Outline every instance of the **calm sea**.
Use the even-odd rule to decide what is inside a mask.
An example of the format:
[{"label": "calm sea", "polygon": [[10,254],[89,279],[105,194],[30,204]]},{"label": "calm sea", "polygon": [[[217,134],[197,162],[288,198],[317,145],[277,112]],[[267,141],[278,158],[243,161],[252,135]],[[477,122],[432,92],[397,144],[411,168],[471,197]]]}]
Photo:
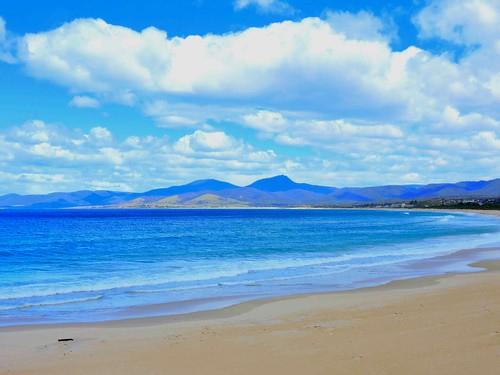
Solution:
[{"label": "calm sea", "polygon": [[95,321],[183,313],[216,308],[253,299],[300,293],[357,288],[420,275],[469,270],[465,261],[427,262],[426,268],[417,266],[422,260],[477,246],[485,246],[500,242],[500,222],[498,218],[473,215],[425,212],[343,210],[57,210],[53,211],[0,211],[0,325]]}]

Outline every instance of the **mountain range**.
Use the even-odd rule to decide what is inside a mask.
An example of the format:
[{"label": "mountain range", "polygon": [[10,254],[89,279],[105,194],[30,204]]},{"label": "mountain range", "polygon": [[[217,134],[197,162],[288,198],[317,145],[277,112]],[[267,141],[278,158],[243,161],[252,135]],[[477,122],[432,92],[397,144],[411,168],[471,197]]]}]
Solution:
[{"label": "mountain range", "polygon": [[28,195],[8,194],[0,197],[0,208],[24,208],[35,209],[72,208],[183,208],[198,207],[202,208],[223,207],[263,207],[332,206],[351,206],[438,199],[479,199],[500,197],[500,179],[485,181],[471,181],[455,183],[445,183],[422,185],[393,185],[370,187],[350,187],[340,188],[293,182],[288,176],[281,175],[256,181],[248,186],[238,186],[227,182],[210,179],[196,181],[183,185],[151,190],[141,193],[106,191],[93,191],[87,190],[65,193],[53,193],[41,195]]}]

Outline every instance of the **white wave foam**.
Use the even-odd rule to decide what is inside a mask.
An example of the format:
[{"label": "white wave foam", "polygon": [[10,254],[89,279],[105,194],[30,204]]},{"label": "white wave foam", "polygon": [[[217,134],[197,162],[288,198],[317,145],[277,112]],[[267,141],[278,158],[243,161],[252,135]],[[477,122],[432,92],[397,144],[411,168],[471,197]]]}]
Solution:
[{"label": "white wave foam", "polygon": [[[355,253],[325,254],[309,258],[298,258],[304,254],[297,254],[293,257],[270,259],[258,259],[220,262],[215,264],[200,263],[182,268],[176,268],[177,272],[169,272],[168,276],[161,273],[161,264],[156,269],[157,275],[153,277],[143,275],[128,278],[126,282],[119,280],[111,282],[107,281],[85,285],[49,289],[45,286],[25,287],[19,287],[14,291],[2,291],[2,297],[0,301],[39,297],[46,297],[66,295],[77,293],[101,293],[112,290],[140,288],[128,292],[135,293],[162,293],[162,290],[182,290],[197,289],[218,284],[213,282],[203,285],[181,285],[176,287],[155,289],[151,287],[172,283],[207,282],[213,280],[236,277],[267,271],[280,271],[297,268],[322,266],[332,268],[344,265],[351,267],[361,266],[377,263],[377,258],[390,256],[395,258],[388,263],[393,263],[410,259],[423,259],[454,252],[461,249],[477,247],[500,240],[500,232],[487,234],[444,237],[430,240],[373,248],[366,248]],[[246,279],[241,281],[245,283],[259,281]],[[172,269],[172,264],[165,264],[166,269]]]},{"label": "white wave foam", "polygon": [[97,301],[104,298],[103,294],[98,296],[84,298],[55,301],[51,301],[36,303],[31,303],[15,305],[5,306],[0,306],[0,311],[17,310],[22,309],[26,309],[38,307],[56,306],[60,305],[73,304],[89,302],[93,301]]}]

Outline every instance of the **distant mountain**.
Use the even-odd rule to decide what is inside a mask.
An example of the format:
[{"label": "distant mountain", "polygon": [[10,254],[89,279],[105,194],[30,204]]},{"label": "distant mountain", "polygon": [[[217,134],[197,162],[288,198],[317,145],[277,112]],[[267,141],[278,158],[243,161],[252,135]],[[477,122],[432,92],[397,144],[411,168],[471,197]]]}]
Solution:
[{"label": "distant mountain", "polygon": [[279,207],[302,206],[349,206],[435,199],[479,199],[500,197],[500,179],[488,181],[468,181],[464,182],[422,185],[395,185],[371,187],[356,187],[336,188],[295,182],[285,175],[258,180],[244,188],[227,182],[210,179],[196,181],[183,185],[151,190],[143,193],[104,191],[80,191],[68,193],[54,193],[43,195],[25,195],[11,194],[0,196],[0,208],[27,208],[34,209],[82,207],[143,208],[224,207],[274,206]]},{"label": "distant mountain", "polygon": [[238,188],[237,186],[226,182],[215,180],[198,180],[185,185],[177,186],[173,186],[168,188],[151,190],[143,193],[136,193],[109,191],[81,191],[66,193],[54,193],[43,195],[25,195],[11,194],[0,196],[0,208],[64,208],[77,207],[100,206],[120,206],[124,205],[135,206],[129,202],[135,202],[144,205],[161,199],[161,198],[189,193],[204,192],[213,192],[220,191],[225,189]]},{"label": "distant mountain", "polygon": [[42,195],[25,195],[11,194],[0,196],[0,208],[50,208],[64,208],[86,206],[99,206],[112,205],[132,199],[137,195],[134,193],[107,191],[86,191],[88,190],[68,193],[63,193],[59,192]]},{"label": "distant mountain", "polygon": [[335,188],[307,184],[305,183],[297,183],[293,181],[288,177],[283,175],[279,175],[274,177],[263,179],[256,181],[250,185],[248,187],[263,191],[270,192],[281,192],[293,190],[301,190],[308,191],[321,194],[327,194],[332,192],[336,190]]},{"label": "distant mountain", "polygon": [[158,189],[151,190],[140,195],[150,197],[164,197],[173,195],[177,195],[186,193],[199,192],[214,192],[229,189],[238,188],[238,186],[225,182],[212,179],[206,179],[204,180],[199,180],[189,183],[185,185],[177,186],[173,186],[168,188]]}]

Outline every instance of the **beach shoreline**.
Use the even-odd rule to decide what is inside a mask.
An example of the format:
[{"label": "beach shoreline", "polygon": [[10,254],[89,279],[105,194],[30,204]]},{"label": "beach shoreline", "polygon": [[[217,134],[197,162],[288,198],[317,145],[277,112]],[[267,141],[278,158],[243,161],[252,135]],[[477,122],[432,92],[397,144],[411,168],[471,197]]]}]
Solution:
[{"label": "beach shoreline", "polygon": [[[385,373],[421,373],[422,368],[402,361],[399,366],[384,365],[383,358],[369,354],[352,354],[352,358],[343,357],[338,353],[341,363],[324,358],[305,367],[305,363],[283,365],[278,359],[289,355],[285,345],[293,345],[303,349],[305,358],[309,358],[311,342],[317,342],[317,354],[336,351],[330,345],[353,344],[362,332],[361,326],[375,331],[382,312],[390,331],[391,323],[401,323],[407,311],[412,313],[412,331],[427,336],[432,324],[448,326],[443,320],[458,321],[482,332],[490,331],[488,351],[477,347],[478,358],[487,357],[479,363],[469,354],[470,364],[456,367],[456,371],[431,373],[467,373],[468,366],[482,366],[482,373],[493,375],[500,348],[500,295],[495,293],[500,281],[500,260],[476,262],[473,267],[485,268],[484,272],[430,276],[394,281],[384,285],[347,291],[309,294],[248,302],[221,309],[177,316],[133,319],[96,323],[5,327],[0,329],[0,342],[5,360],[0,362],[0,374],[62,374],[70,372],[77,374],[119,374],[160,373],[170,370],[177,374],[253,373],[250,365],[257,366],[268,357],[266,347],[276,352],[268,366],[269,372],[293,374],[298,373],[350,373],[373,367],[383,369]],[[250,352],[251,364],[245,360],[230,372],[221,372],[227,360],[226,352],[244,357],[246,352]],[[376,349],[383,342],[394,351],[383,331],[371,336],[367,331],[362,342],[372,341]],[[459,327],[453,326],[437,341],[449,343],[447,335],[458,335]],[[488,319],[476,319],[471,312],[488,311]],[[460,342],[471,351],[470,342],[464,338],[450,345],[450,350]],[[119,360],[129,363],[130,367],[108,367]],[[129,359],[121,358],[131,351],[138,354]],[[452,355],[459,359],[465,354],[458,351]],[[215,353],[211,349],[211,342],[220,349]],[[75,341],[57,342],[60,338],[69,338]],[[426,300],[434,301],[426,310]],[[341,351],[344,356],[348,353],[346,349]],[[412,362],[420,360],[414,356]],[[453,309],[450,300],[456,305]]]},{"label": "beach shoreline", "polygon": [[[357,373],[412,374],[432,373],[443,374],[494,373],[500,356],[500,295],[497,290],[500,283],[500,261],[496,253],[492,260],[468,261],[479,272],[451,273],[396,280],[380,285],[341,291],[310,293],[254,300],[217,309],[185,314],[83,323],[20,325],[0,328],[0,374],[164,374],[252,374],[256,371],[279,374],[346,374]],[[445,262],[468,259],[481,252],[500,252],[500,247],[463,250],[416,263],[415,267],[428,267],[428,262]],[[499,211],[490,214],[500,216]]]},{"label": "beach shoreline", "polygon": [[[12,331],[24,331],[55,328],[79,328],[84,329],[88,327],[125,327],[133,325],[151,325],[202,320],[210,318],[228,318],[250,310],[257,306],[280,301],[311,296],[340,295],[344,293],[352,293],[368,291],[388,287],[394,284],[408,282],[417,284],[421,281],[444,278],[454,275],[465,275],[475,273],[487,272],[489,263],[493,264],[498,261],[500,265],[500,247],[484,247],[458,250],[451,253],[430,258],[418,260],[406,266],[411,269],[426,269],[429,264],[442,263],[440,264],[462,263],[471,269],[467,271],[450,271],[419,276],[402,277],[386,281],[377,282],[373,285],[336,290],[331,290],[297,293],[261,298],[256,298],[241,302],[232,303],[226,306],[200,310],[186,313],[160,314],[148,316],[118,318],[99,321],[58,323],[35,323],[21,324],[15,323],[11,325],[0,326],[0,333]],[[140,309],[149,309],[162,308],[177,303],[159,303],[154,305],[140,305],[133,308]],[[180,304],[191,302],[181,300]]]},{"label": "beach shoreline", "polygon": [[[259,296],[251,298],[244,298],[240,300],[223,297],[206,298],[207,302],[214,302],[216,306],[199,309],[191,312],[169,312],[178,305],[185,305],[196,302],[191,300],[131,306],[130,310],[154,311],[154,314],[140,314],[136,316],[128,316],[126,311],[111,318],[99,320],[64,322],[52,322],[42,323],[34,322],[20,323],[14,319],[12,324],[0,325],[0,330],[5,329],[31,329],[39,327],[50,327],[54,326],[67,327],[106,324],[112,324],[119,322],[171,319],[182,319],[189,317],[215,313],[241,305],[299,297],[306,295],[337,293],[362,290],[389,284],[395,281],[445,275],[450,272],[434,272],[427,275],[415,275],[385,280],[374,281],[372,285],[350,287],[343,289],[331,289],[303,292],[294,292],[286,294],[265,297]],[[476,248],[456,250],[450,253],[416,261],[408,264],[408,268],[418,268],[425,269],[425,265],[444,259],[454,259],[460,261],[466,265],[485,259],[498,259],[487,256],[479,260],[465,255],[473,255],[490,250],[498,250],[485,247]],[[427,208],[415,208],[411,209],[397,208],[328,208],[334,210],[387,211],[410,211],[469,214],[500,217],[500,210],[441,209]],[[461,273],[465,271],[451,271],[451,273]],[[226,304],[222,303],[226,298],[230,302]],[[317,209],[322,210],[327,208],[310,208],[313,210]],[[301,210],[307,208],[288,208]],[[419,267],[420,262],[424,265]]]},{"label": "beach shoreline", "polygon": [[[233,295],[206,297],[174,301],[161,301],[144,304],[136,304],[98,319],[90,319],[86,318],[75,320],[60,321],[47,319],[37,321],[33,319],[18,319],[13,316],[11,323],[7,319],[1,320],[0,328],[16,327],[21,328],[25,327],[52,326],[71,326],[77,324],[105,324],[109,322],[178,317],[189,316],[222,310],[232,306],[249,303],[256,301],[268,301],[283,298],[301,296],[311,294],[320,294],[354,290],[383,285],[392,281],[403,279],[442,275],[451,272],[463,272],[468,263],[493,258],[488,254],[480,258],[474,256],[488,250],[486,245],[473,245],[480,248],[464,250],[459,247],[453,247],[449,245],[450,249],[444,256],[435,254],[431,258],[411,261],[406,264],[402,262],[403,268],[402,273],[384,277],[367,279],[364,284],[339,287],[334,285],[319,287],[315,289],[291,291],[287,293],[276,293],[265,295]],[[460,213],[478,215],[483,215],[483,211],[457,210],[414,209],[420,211],[447,213]],[[353,210],[400,211],[406,212],[410,210],[388,208],[384,209],[375,209],[369,208],[361,209],[353,208]],[[415,272],[410,275],[404,275],[404,270],[420,269],[420,272]],[[500,211],[493,211],[484,216],[494,215],[500,218]],[[436,267],[441,260],[448,260],[440,264],[446,267]],[[500,246],[500,244],[493,242],[493,246]],[[495,258],[500,258],[500,254],[495,254]],[[418,267],[421,262],[424,266]],[[442,240],[444,245],[447,240]]]}]

